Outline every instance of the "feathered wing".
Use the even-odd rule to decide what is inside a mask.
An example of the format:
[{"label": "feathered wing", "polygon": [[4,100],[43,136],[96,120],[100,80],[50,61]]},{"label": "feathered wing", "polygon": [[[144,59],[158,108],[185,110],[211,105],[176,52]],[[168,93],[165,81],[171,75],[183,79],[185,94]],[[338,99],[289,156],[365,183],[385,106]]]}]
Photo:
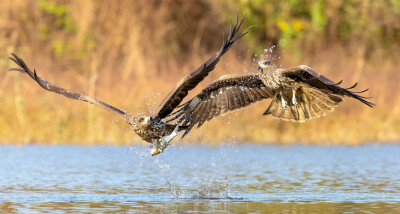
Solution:
[{"label": "feathered wing", "polygon": [[303,65],[290,69],[287,69],[284,73],[284,75],[297,81],[305,83],[315,88],[320,89],[327,93],[340,96],[345,96],[354,98],[358,100],[368,106],[373,108],[374,104],[366,100],[368,97],[361,96],[357,94],[366,92],[368,89],[356,92],[349,90],[357,87],[357,82],[352,86],[348,88],[343,88],[339,86],[342,81],[335,83],[321,74],[315,71],[310,67]]},{"label": "feathered wing", "polygon": [[[358,95],[368,90],[358,92],[350,91],[353,88],[358,84],[356,84],[349,88],[343,88],[338,85],[342,82],[335,83],[307,66],[303,65],[297,67],[289,69],[283,71],[282,75],[292,79],[298,83],[298,87],[295,91],[295,99],[297,104],[293,103],[293,92],[291,91],[286,92],[286,96],[277,93],[274,97],[269,107],[264,113],[264,115],[271,115],[277,118],[294,122],[304,122],[311,119],[325,116],[329,112],[333,111],[343,100],[343,96],[351,97],[356,99],[368,106],[373,108],[374,104],[366,100],[368,98]],[[282,103],[282,95],[286,101],[286,108]]]},{"label": "feathered wing", "polygon": [[[328,93],[327,94],[325,90],[317,89],[303,83],[299,83],[299,87],[295,90],[295,99],[297,103],[293,103],[293,93],[292,89],[288,89],[288,90],[285,94],[276,93],[269,106],[263,115],[271,115],[276,118],[288,121],[297,122],[301,123],[315,118],[319,118],[325,116],[329,112],[333,111],[343,99],[339,96]],[[284,105],[282,102],[282,96],[286,103]]]},{"label": "feathered wing", "polygon": [[176,120],[178,124],[185,128],[185,132],[183,138],[197,123],[199,128],[203,123],[226,113],[248,106],[253,103],[261,100],[271,98],[273,95],[272,91],[264,85],[258,74],[238,74],[236,75],[225,75],[206,87],[196,96],[181,106],[179,110],[170,115],[172,117],[166,122],[170,122]]},{"label": "feathered wing", "polygon": [[110,105],[92,97],[77,93],[60,87],[41,78],[37,76],[37,74],[35,70],[32,72],[21,58],[20,58],[15,54],[12,53],[12,57],[8,58],[16,63],[20,68],[12,68],[9,70],[13,70],[28,74],[31,78],[37,82],[43,89],[63,95],[68,98],[78,100],[84,101],[101,107],[119,116],[131,125],[133,122],[135,117],[126,113],[123,111]]},{"label": "feathered wing", "polygon": [[171,91],[164,99],[162,103],[160,104],[159,109],[156,114],[157,117],[161,119],[167,117],[182,101],[187,95],[189,91],[196,87],[215,67],[219,61],[223,54],[227,52],[232,45],[242,37],[247,34],[248,30],[254,26],[251,26],[240,32],[239,31],[244,20],[245,15],[239,23],[239,16],[237,16],[236,23],[232,28],[230,35],[224,43],[220,50],[213,56],[206,61],[195,70],[188,75],[181,79],[177,84]]}]

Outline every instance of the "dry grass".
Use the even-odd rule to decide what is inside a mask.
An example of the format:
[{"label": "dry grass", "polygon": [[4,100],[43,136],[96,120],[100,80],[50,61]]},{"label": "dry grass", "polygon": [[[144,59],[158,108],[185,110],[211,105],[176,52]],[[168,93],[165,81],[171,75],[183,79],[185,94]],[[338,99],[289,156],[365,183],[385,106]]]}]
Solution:
[{"label": "dry grass", "polygon": [[[15,0],[5,2],[0,9],[0,70],[4,71],[0,80],[0,141],[4,143],[20,144],[35,143],[62,144],[67,142],[73,144],[129,144],[140,141],[130,128],[112,114],[82,102],[69,100],[41,89],[25,75],[5,71],[13,66],[7,58],[10,52],[18,53],[42,77],[60,86],[93,96],[133,114],[140,112],[147,113],[152,111],[180,78],[194,69],[220,47],[223,33],[227,34],[229,30],[225,21],[235,13],[226,13],[226,2],[146,1],[121,1],[117,3],[106,1],[31,1]],[[344,84],[349,86],[356,81],[360,81],[360,88],[372,88],[368,93],[377,107],[371,109],[354,100],[347,100],[336,110],[325,117],[302,124],[295,124],[261,116],[270,102],[264,101],[247,108],[212,121],[193,131],[185,141],[218,143],[233,140],[249,142],[290,144],[295,143],[342,143],[355,145],[366,142],[391,142],[400,140],[400,96],[396,93],[399,89],[399,63],[398,42],[389,47],[369,49],[369,39],[356,47],[340,41],[326,43],[322,41],[314,44],[302,35],[283,51],[275,52],[281,59],[277,62],[284,67],[306,64],[336,81],[344,79]],[[192,95],[221,75],[232,73],[255,72],[254,53],[268,47],[270,37],[257,35],[257,28],[247,39],[239,42],[223,59],[216,69]],[[254,38],[258,38],[258,48],[249,48],[254,42]],[[279,35],[275,42],[279,44]],[[354,37],[360,36],[358,31]],[[251,23],[254,17],[249,17]]]}]

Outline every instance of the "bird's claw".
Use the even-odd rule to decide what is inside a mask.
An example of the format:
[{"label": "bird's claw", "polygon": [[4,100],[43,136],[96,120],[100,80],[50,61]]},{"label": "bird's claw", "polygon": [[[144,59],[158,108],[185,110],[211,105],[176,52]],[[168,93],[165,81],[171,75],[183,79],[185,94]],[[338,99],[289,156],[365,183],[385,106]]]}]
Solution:
[{"label": "bird's claw", "polygon": [[153,156],[163,152],[166,147],[168,146],[170,141],[179,133],[178,130],[179,126],[177,125],[174,130],[173,130],[171,134],[164,136],[159,139],[155,141],[155,145],[152,147],[151,151],[151,155]]}]

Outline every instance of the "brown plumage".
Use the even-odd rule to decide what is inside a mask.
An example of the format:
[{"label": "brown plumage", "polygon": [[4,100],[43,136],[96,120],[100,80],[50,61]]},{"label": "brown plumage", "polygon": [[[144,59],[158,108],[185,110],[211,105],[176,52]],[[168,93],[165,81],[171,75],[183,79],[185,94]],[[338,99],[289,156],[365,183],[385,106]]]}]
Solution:
[{"label": "brown plumage", "polygon": [[272,98],[272,100],[264,115],[271,115],[280,119],[296,122],[304,122],[311,119],[325,116],[327,112],[333,111],[343,99],[344,96],[355,98],[370,107],[374,107],[374,104],[365,100],[367,98],[357,94],[367,91],[354,92],[349,90],[356,86],[356,84],[349,88],[343,88],[339,86],[340,82],[336,84],[327,78],[308,67],[304,65],[289,69],[279,68],[266,58],[259,62],[259,67],[260,73],[254,74],[247,74],[225,75],[206,87],[196,96],[184,104],[176,111],[170,115],[170,119],[166,122],[178,121],[175,123],[186,127],[184,136],[197,124],[198,128],[205,122],[234,110],[245,107],[260,100]]},{"label": "brown plumage", "polygon": [[[35,70],[32,72],[21,58],[14,54],[9,58],[21,68],[9,69],[22,72],[27,74],[43,88],[49,91],[60,94],[72,99],[84,101],[101,107],[117,115],[132,126],[135,132],[144,140],[150,143],[155,143],[154,151],[152,150],[153,155],[162,152],[168,144],[163,137],[170,134],[175,130],[180,128],[174,124],[167,124],[163,119],[171,113],[181,102],[188,93],[188,92],[194,88],[213,70],[220,59],[230,48],[232,45],[247,33],[251,26],[240,32],[239,31],[244,20],[245,16],[239,21],[239,16],[237,16],[236,23],[231,29],[230,34],[218,52],[203,63],[195,70],[188,75],[181,79],[168,95],[166,97],[155,114],[141,117],[135,117],[121,110],[99,100],[95,98],[81,94],[62,88],[39,77],[37,75]],[[160,145],[162,139],[164,143]]]}]

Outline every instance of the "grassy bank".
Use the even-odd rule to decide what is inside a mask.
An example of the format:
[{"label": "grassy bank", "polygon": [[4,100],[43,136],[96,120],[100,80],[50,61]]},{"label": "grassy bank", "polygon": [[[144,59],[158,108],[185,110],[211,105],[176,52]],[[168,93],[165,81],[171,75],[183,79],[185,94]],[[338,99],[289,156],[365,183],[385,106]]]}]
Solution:
[{"label": "grassy bank", "polygon": [[400,7],[396,1],[388,1],[379,5],[370,1],[290,1],[283,3],[272,1],[216,1],[187,2],[183,1],[121,1],[117,3],[104,1],[28,1],[16,0],[12,2],[5,2],[0,9],[0,68],[2,75],[0,82],[0,141],[4,143],[41,143],[58,144],[67,142],[74,144],[129,144],[140,141],[130,128],[112,114],[82,102],[69,100],[41,89],[25,75],[5,71],[13,66],[7,58],[10,52],[18,53],[42,77],[63,87],[96,97],[110,104],[124,109],[131,114],[152,112],[179,79],[194,69],[220,47],[223,36],[229,32],[229,20],[237,11],[249,13],[246,25],[257,24],[257,28],[235,46],[222,60],[215,71],[190,96],[223,74],[257,72],[254,58],[273,45],[279,46],[271,55],[276,56],[276,62],[284,67],[290,67],[306,64],[337,82],[344,78],[344,85],[350,86],[358,80],[360,89],[371,88],[367,94],[378,107],[371,109],[349,98],[336,110],[325,117],[302,124],[296,124],[261,116],[270,102],[264,101],[207,123],[197,130],[193,130],[185,141],[219,143],[230,139],[249,142],[290,144],[298,142],[319,144],[340,143],[355,145],[366,142],[391,142],[400,140],[400,126],[399,63],[400,28],[398,24]]}]

